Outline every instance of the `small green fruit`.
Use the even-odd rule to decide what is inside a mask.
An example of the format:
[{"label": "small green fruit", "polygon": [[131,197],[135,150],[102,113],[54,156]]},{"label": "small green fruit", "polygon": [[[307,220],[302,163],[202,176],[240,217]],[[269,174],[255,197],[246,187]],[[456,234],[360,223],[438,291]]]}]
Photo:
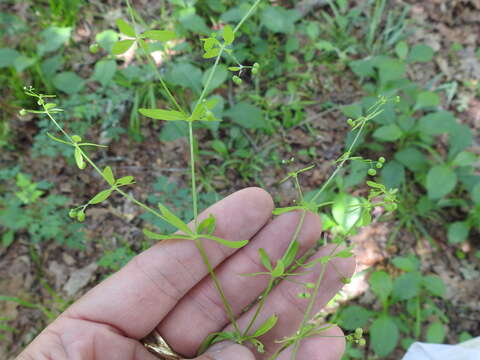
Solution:
[{"label": "small green fruit", "polygon": [[85,219],[85,214],[83,210],[81,212],[80,210],[77,214],[77,219],[79,222],[83,222]]},{"label": "small green fruit", "polygon": [[98,52],[100,48],[99,45],[95,43],[96,44],[91,44],[89,48],[89,51],[93,54],[99,53]]},{"label": "small green fruit", "polygon": [[378,172],[374,169],[369,169],[368,171],[368,175],[373,176],[375,176],[377,173]]},{"label": "small green fruit", "polygon": [[243,83],[243,80],[239,77],[235,75],[232,78],[232,80],[235,84],[240,85]]},{"label": "small green fruit", "polygon": [[26,111],[28,110],[22,109],[19,111],[19,115],[22,116],[26,116],[28,112]]},{"label": "small green fruit", "polygon": [[77,211],[75,209],[71,209],[69,212],[69,217],[72,218],[76,218],[77,216]]},{"label": "small green fruit", "polygon": [[385,163],[386,161],[387,160],[383,157],[381,157],[377,160],[381,163]]}]

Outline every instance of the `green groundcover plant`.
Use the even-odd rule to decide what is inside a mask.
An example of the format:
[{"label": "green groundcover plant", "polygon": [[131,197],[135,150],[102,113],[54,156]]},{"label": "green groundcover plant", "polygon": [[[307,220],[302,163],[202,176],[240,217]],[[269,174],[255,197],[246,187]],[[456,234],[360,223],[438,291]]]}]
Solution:
[{"label": "green groundcover plant", "polygon": [[[335,163],[335,170],[321,188],[305,197],[298,178],[314,167],[310,166],[292,171],[281,181],[292,181],[298,194],[296,201],[291,206],[274,209],[274,216],[293,211],[300,212],[299,221],[288,248],[280,259],[273,263],[265,249],[260,249],[258,255],[264,267],[264,271],[244,276],[268,276],[269,282],[259,299],[257,311],[246,328],[240,328],[233,313],[229,301],[205,251],[204,242],[213,241],[227,247],[238,249],[246,245],[248,241],[233,241],[215,236],[216,219],[211,215],[202,221],[198,219],[201,195],[198,191],[198,146],[194,132],[201,123],[207,124],[219,121],[213,112],[219,98],[209,95],[218,72],[226,68],[235,84],[242,84],[244,75],[258,76],[262,64],[252,61],[249,66],[242,64],[235,55],[235,39],[245,21],[258,7],[262,0],[256,0],[233,27],[228,21],[218,31],[202,36],[203,58],[214,61],[196,101],[190,106],[183,105],[168,86],[152,59],[152,43],[176,40],[176,33],[169,30],[148,29],[142,32],[137,32],[139,17],[128,1],[130,20],[118,19],[116,23],[124,37],[113,44],[111,50],[113,54],[120,55],[132,49],[140,57],[146,59],[161,86],[162,94],[168,105],[163,108],[138,108],[140,114],[151,119],[183,124],[187,129],[190,154],[189,164],[191,185],[191,214],[193,219],[189,226],[185,221],[188,214],[176,214],[159,199],[156,207],[142,202],[131,195],[127,189],[136,183],[133,176],[117,177],[110,165],[100,169],[89,154],[90,150],[104,146],[84,140],[81,136],[70,134],[57,118],[64,110],[54,102],[55,95],[42,94],[31,87],[25,87],[25,93],[35,99],[40,109],[21,110],[21,116],[29,113],[45,116],[55,127],[57,133],[47,133],[50,139],[71,149],[75,163],[80,170],[91,168],[100,175],[104,182],[105,188],[88,201],[69,210],[69,216],[81,222],[85,221],[89,208],[108,200],[116,192],[143,209],[149,216],[160,220],[169,227],[161,226],[156,229],[152,226],[145,228],[144,233],[147,238],[159,241],[173,239],[193,242],[206,266],[218,292],[233,328],[232,332],[220,332],[209,335],[198,350],[200,354],[212,344],[227,339],[241,344],[252,343],[258,352],[264,352],[264,346],[259,338],[274,328],[278,320],[277,315],[273,315],[257,327],[256,320],[264,308],[265,301],[279,281],[295,281],[294,277],[300,273],[320,269],[320,274],[314,283],[299,283],[299,297],[304,299],[308,305],[299,329],[290,337],[277,340],[282,346],[270,358],[275,360],[286,347],[293,347],[292,358],[295,360],[301,339],[320,334],[331,326],[311,321],[314,302],[319,292],[327,265],[334,259],[352,257],[352,249],[346,242],[348,236],[358,228],[370,224],[372,208],[382,206],[389,212],[396,209],[396,190],[390,189],[376,181],[366,181],[370,191],[366,198],[351,197],[341,193],[335,202],[321,202],[322,196],[345,165],[350,162],[362,163],[368,167],[368,174],[373,178],[385,163],[385,159],[369,160],[353,154],[366,126],[374,119],[382,114],[386,105],[400,101],[397,97],[380,96],[366,109],[365,114],[348,120],[353,135],[345,152]],[[299,245],[298,238],[308,211],[317,213],[332,206],[332,213],[341,230],[336,233],[332,241],[334,245],[329,254],[314,260],[298,256]],[[363,330],[359,327],[345,337],[353,343],[364,346]],[[174,235],[169,230],[177,231]]]}]

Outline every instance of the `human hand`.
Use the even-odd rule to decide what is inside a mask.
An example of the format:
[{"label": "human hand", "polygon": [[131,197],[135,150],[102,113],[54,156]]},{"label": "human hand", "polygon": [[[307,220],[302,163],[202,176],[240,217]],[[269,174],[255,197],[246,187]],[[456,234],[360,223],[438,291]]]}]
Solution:
[{"label": "human hand", "polygon": [[[146,350],[140,340],[156,329],[176,353],[192,358],[207,334],[230,328],[228,318],[218,294],[194,243],[182,240],[168,240],[159,243],[137,256],[122,269],[91,290],[44,330],[19,356],[17,360],[46,359],[80,359],[153,360],[157,358]],[[255,308],[242,313],[243,309],[253,302],[267,286],[268,280],[265,276],[245,277],[240,275],[264,270],[258,258],[258,249],[263,247],[274,261],[282,256],[291,240],[299,219],[299,213],[286,213],[271,220],[273,205],[270,195],[258,188],[248,188],[233,194],[206,210],[199,218],[213,214],[217,221],[215,235],[233,241],[250,239],[249,244],[237,251],[210,241],[203,242],[207,253],[242,329],[247,326]],[[256,322],[257,327],[273,314],[277,314],[279,319],[275,327],[261,338],[267,352],[262,355],[244,346],[224,342],[215,346],[196,360],[267,360],[280,345],[275,342],[297,331],[309,301],[296,296],[303,288],[295,283],[284,281],[275,288],[267,299],[264,309]],[[344,335],[338,327],[332,327],[319,336],[303,339],[296,359],[338,360],[344,352]],[[314,311],[321,309],[343,286],[341,277],[351,277],[355,266],[353,259],[336,258],[327,266]],[[313,246],[320,236],[321,228],[318,216],[308,213],[298,239],[300,243],[299,256]],[[319,275],[319,270],[294,278],[303,282],[314,282]],[[279,355],[279,360],[290,359],[291,348]],[[323,248],[314,257],[327,255],[331,249]]]}]

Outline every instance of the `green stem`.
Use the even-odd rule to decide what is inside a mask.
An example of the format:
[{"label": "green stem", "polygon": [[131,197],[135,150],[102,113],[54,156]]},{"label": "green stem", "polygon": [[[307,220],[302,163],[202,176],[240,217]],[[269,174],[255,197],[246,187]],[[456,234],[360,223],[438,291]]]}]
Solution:
[{"label": "green stem", "polygon": [[[166,220],[160,213],[151,208],[147,205],[139,201],[131,195],[126,193],[122,190],[116,187],[115,186],[115,190],[123,196],[131,201],[146,211],[151,213],[156,216],[164,220]],[[108,183],[108,181],[101,170],[88,156],[80,147],[78,147],[84,158],[103,179]],[[45,112],[50,119],[55,125],[69,141],[73,144],[74,142],[70,136],[59,124],[46,109]]]},{"label": "green stem", "polygon": [[268,296],[273,288],[274,282],[273,278],[270,278],[269,283],[263,294],[262,293],[261,299],[258,305],[254,315],[247,326],[242,336],[243,338],[247,337],[248,334],[254,324],[265,304],[265,301]]},{"label": "green stem", "polygon": [[[185,113],[183,109],[179,104],[171,92],[161,76],[159,71],[152,58],[148,53],[143,41],[137,37],[137,42],[141,47],[146,58],[152,68],[155,72],[158,79],[162,86],[162,87],[167,95],[167,97],[170,101],[180,112]],[[136,27],[136,22],[133,8],[132,8],[129,0],[126,1],[130,16],[131,20],[134,26],[134,30]]]},{"label": "green stem", "polygon": [[190,154],[190,163],[191,181],[192,201],[194,218],[195,228],[196,229],[198,221],[198,205],[197,194],[196,183],[195,160],[194,146],[193,127],[193,123],[188,121],[189,128],[189,132]]},{"label": "green stem", "polygon": [[242,334],[239,328],[232,308],[226,297],[219,280],[218,279],[210,262],[207,254],[201,241],[198,237],[195,241],[196,246],[203,260],[207,267],[209,273],[220,296],[226,310],[227,315],[235,330],[238,334]]},{"label": "green stem", "polygon": [[[311,317],[311,313],[313,309],[316,300],[318,296],[319,290],[325,274],[328,264],[328,263],[323,266],[320,274],[315,284],[314,290],[313,290],[311,298],[307,306],[306,313],[305,311],[304,317],[299,328],[299,333],[306,326]],[[295,342],[291,357],[292,360],[295,360],[299,349],[301,339],[296,339]],[[331,252],[329,256],[333,255],[339,246],[338,243]]]}]

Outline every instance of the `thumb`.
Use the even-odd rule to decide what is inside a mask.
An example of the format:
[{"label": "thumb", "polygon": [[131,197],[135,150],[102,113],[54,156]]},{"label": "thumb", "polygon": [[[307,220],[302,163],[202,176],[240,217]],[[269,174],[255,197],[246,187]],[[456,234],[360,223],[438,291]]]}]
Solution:
[{"label": "thumb", "polygon": [[203,354],[199,357],[198,357],[193,360],[255,360],[253,353],[246,347],[241,345],[229,342],[224,342],[216,344],[209,349]]}]

